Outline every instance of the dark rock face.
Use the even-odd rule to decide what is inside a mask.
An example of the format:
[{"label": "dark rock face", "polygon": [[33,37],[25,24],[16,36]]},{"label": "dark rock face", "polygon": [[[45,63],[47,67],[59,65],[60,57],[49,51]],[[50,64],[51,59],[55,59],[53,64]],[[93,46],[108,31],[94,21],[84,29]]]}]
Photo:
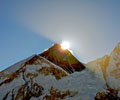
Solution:
[{"label": "dark rock face", "polygon": [[[20,86],[18,87],[20,88],[17,87],[8,92],[7,91],[7,95],[6,93],[3,99],[4,100],[8,100],[8,98],[11,100],[19,100],[17,99],[25,100],[29,100],[33,97],[37,97],[36,98],[42,95],[44,90],[44,88],[36,83],[35,82],[34,84],[32,79],[28,82],[27,82],[24,84]],[[16,89],[18,91],[16,94]]]},{"label": "dark rock face", "polygon": [[113,89],[107,89],[107,90],[97,93],[95,97],[95,100],[120,100],[120,97],[116,96],[118,95],[118,91]]},{"label": "dark rock face", "polygon": [[69,50],[65,49],[67,50],[63,50],[61,47],[61,45],[57,44],[56,44],[54,45],[50,48],[44,52],[40,54],[39,55],[47,59],[53,63],[59,66],[69,73],[72,73],[76,71],[81,71],[86,67],[76,59]]}]

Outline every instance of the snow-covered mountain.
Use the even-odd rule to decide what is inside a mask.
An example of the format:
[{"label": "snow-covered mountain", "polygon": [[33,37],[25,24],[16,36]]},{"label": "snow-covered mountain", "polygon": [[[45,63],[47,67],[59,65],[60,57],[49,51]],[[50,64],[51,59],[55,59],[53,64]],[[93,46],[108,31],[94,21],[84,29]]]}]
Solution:
[{"label": "snow-covered mountain", "polygon": [[81,100],[79,99],[84,100],[86,99],[91,100],[95,97],[96,93],[102,90],[104,86],[104,82],[102,81],[97,77],[90,71],[87,69],[83,70],[82,72],[78,72],[71,74],[68,73],[61,68],[45,59],[45,58],[39,56],[39,55],[35,55],[14,65],[5,70],[0,73],[0,96],[1,100]]},{"label": "snow-covered mountain", "polygon": [[[0,100],[120,100],[120,98],[118,98],[119,91],[115,89],[110,87],[106,87],[106,80],[104,80],[108,74],[109,76],[109,74],[105,72],[107,71],[103,72],[104,71],[101,66],[106,65],[106,63],[100,66],[96,66],[97,64],[88,63],[86,66],[77,60],[72,54],[69,50],[64,50],[60,49],[60,45],[56,44],[49,49],[42,53],[38,55],[34,55],[9,67],[1,72],[0,73]],[[111,55],[116,55],[118,56],[117,52],[120,52],[118,51],[119,47],[117,50],[114,50],[116,53],[111,53]],[[98,67],[100,69],[101,73],[99,73],[99,71],[94,67]],[[98,76],[98,73],[102,76],[103,74],[104,78]],[[103,59],[108,59],[107,56]]]},{"label": "snow-covered mountain", "polygon": [[106,82],[110,87],[115,89],[120,90],[120,43],[118,43],[114,49],[110,54],[96,60],[91,62],[87,63],[88,68],[94,72],[102,76]]}]

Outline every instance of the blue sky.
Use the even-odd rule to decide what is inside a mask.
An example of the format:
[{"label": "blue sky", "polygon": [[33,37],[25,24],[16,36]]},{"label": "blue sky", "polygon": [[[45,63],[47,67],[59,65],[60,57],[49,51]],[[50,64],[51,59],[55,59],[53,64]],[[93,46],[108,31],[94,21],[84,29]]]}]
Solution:
[{"label": "blue sky", "polygon": [[[53,42],[47,39],[46,38],[34,33],[30,31],[26,28],[19,24],[16,24],[16,21],[12,20],[14,19],[9,18],[9,16],[5,14],[6,15],[1,15],[5,12],[1,12],[3,13],[0,13],[0,70],[2,70],[11,65],[32,55],[38,53],[38,54],[42,52],[43,51],[45,50],[43,49],[49,48],[53,43]],[[1,4],[1,0],[0,2]],[[4,6],[3,8],[5,8]]]},{"label": "blue sky", "polygon": [[[53,43],[54,42],[50,41],[47,39],[31,32],[21,26],[17,25],[12,22],[5,20],[6,21],[2,20],[2,21],[0,19],[0,22],[3,22],[1,23],[0,24],[0,70],[1,70],[13,64],[30,56],[37,53],[41,53],[45,48],[49,48]],[[4,24],[6,25],[3,25]]]},{"label": "blue sky", "polygon": [[2,70],[11,65],[36,53],[41,53],[44,49],[48,48],[54,43],[60,43],[64,40],[69,41],[71,46],[71,49],[76,57],[81,61],[85,63],[89,61],[91,61],[106,54],[109,54],[118,42],[120,42],[120,5],[119,7],[120,1],[118,0],[18,0],[0,0],[0,70]]}]

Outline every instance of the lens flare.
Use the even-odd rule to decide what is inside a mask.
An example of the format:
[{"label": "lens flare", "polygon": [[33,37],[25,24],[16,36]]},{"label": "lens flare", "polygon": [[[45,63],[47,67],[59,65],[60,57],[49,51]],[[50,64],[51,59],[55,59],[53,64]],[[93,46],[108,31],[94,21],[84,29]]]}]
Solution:
[{"label": "lens flare", "polygon": [[69,42],[65,41],[64,40],[61,44],[61,47],[63,50],[71,48],[70,47],[70,46]]}]

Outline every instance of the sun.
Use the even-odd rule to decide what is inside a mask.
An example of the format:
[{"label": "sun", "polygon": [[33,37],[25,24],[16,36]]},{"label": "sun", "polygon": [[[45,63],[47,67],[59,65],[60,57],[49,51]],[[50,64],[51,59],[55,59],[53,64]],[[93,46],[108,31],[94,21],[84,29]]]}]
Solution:
[{"label": "sun", "polygon": [[64,50],[71,48],[70,47],[70,45],[68,41],[63,41],[61,44],[61,48]]}]

